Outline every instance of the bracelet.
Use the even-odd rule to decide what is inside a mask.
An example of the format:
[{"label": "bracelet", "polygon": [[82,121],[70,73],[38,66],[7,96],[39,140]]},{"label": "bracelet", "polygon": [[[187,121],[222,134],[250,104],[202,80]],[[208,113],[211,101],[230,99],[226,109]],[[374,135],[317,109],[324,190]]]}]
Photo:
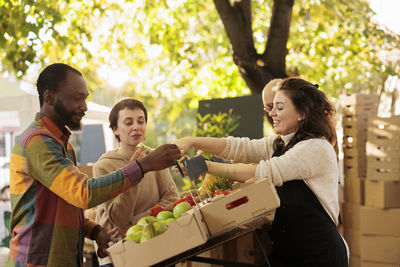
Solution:
[{"label": "bracelet", "polygon": [[101,227],[98,223],[92,230],[90,234],[90,239],[92,240],[96,240],[96,238],[98,234],[99,230],[100,232]]},{"label": "bracelet", "polygon": [[136,162],[140,169],[142,174],[142,178],[144,175],[144,173],[142,167],[137,159]]}]

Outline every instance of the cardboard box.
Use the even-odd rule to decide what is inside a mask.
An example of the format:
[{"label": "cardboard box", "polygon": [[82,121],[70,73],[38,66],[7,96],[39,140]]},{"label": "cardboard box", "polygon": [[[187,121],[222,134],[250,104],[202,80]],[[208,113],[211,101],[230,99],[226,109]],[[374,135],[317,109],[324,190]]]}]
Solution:
[{"label": "cardboard box", "polygon": [[368,121],[368,114],[356,114],[358,115],[348,112],[347,113],[345,109],[342,113],[343,114],[342,119],[342,125],[356,125],[356,127],[361,128],[366,130],[367,129]]},{"label": "cardboard box", "polygon": [[361,266],[359,267],[400,267],[400,265],[398,264],[385,263],[381,262],[365,261],[361,261]]},{"label": "cardboard box", "polygon": [[347,135],[343,135],[343,145],[347,147],[353,147],[359,149],[357,150],[361,150],[365,151],[366,148],[367,136],[357,136]]},{"label": "cardboard box", "polygon": [[221,195],[213,198],[212,202],[211,202],[199,207],[211,235],[216,235],[236,226],[257,216],[274,210],[280,206],[280,200],[273,184],[267,179],[260,179],[256,180],[250,179],[253,180],[243,184],[244,186],[226,196]]},{"label": "cardboard box", "polygon": [[367,261],[388,263],[395,264],[400,264],[400,237],[384,236],[362,235],[360,245],[360,257],[362,261]]},{"label": "cardboard box", "polygon": [[369,160],[371,161],[367,161],[367,165],[366,178],[372,180],[396,181],[400,181],[400,164],[396,166],[392,164],[386,164],[385,162],[373,161]]},{"label": "cardboard box", "polygon": [[183,252],[203,244],[208,240],[209,234],[206,226],[198,208],[194,207],[193,209],[183,214],[180,218],[173,222],[169,223],[167,231],[153,238],[142,243],[137,244],[131,240],[125,241],[121,241],[109,248],[108,248],[114,267],[121,267],[136,266],[134,267],[149,266],[155,264]]},{"label": "cardboard box", "polygon": [[367,179],[378,180],[383,180],[396,181],[400,180],[400,157],[383,157],[367,156]]},{"label": "cardboard box", "polygon": [[365,201],[364,200],[364,185],[365,179],[356,177],[350,177],[346,176],[344,179],[344,197],[346,202],[349,203],[363,205]]},{"label": "cardboard box", "polygon": [[345,229],[359,230],[362,235],[368,234],[369,235],[380,235],[395,236],[400,237],[400,209],[385,209],[362,206],[354,204],[348,203],[344,203],[343,208],[343,221]]},{"label": "cardboard box", "polygon": [[363,149],[358,149],[357,147],[351,146],[344,146],[346,145],[342,146],[343,150],[343,151],[344,156],[351,156],[357,158],[364,158],[362,159],[366,160],[366,151]]},{"label": "cardboard box", "polygon": [[362,174],[359,169],[358,166],[352,166],[344,164],[343,166],[344,174],[344,179],[357,178],[365,178],[366,176],[366,174],[362,175]]},{"label": "cardboard box", "polygon": [[369,129],[372,134],[380,134],[384,135],[389,134],[395,134],[400,132],[400,116],[394,116],[386,118],[375,116],[369,116],[368,119],[368,131]]},{"label": "cardboard box", "polygon": [[349,263],[349,267],[359,267],[361,266],[361,262],[360,257],[359,255],[352,254],[350,253]]},{"label": "cardboard box", "polygon": [[383,209],[364,206],[360,206],[360,230],[361,234],[378,235],[384,235],[400,237],[400,209]]},{"label": "cardboard box", "polygon": [[361,234],[360,234],[359,230],[350,229],[348,228],[344,228],[344,238],[348,245],[350,252],[351,255],[355,255],[360,256],[360,238]]},{"label": "cardboard box", "polygon": [[357,168],[358,176],[363,177],[367,176],[366,175],[367,165],[367,159],[364,157],[357,157],[346,155],[344,155],[343,160],[343,165],[345,168],[350,167],[354,167],[356,170]]},{"label": "cardboard box", "polygon": [[400,208],[400,181],[381,181],[365,180],[365,205],[378,208]]},{"label": "cardboard box", "polygon": [[360,205],[357,205],[349,203],[344,203],[343,206],[343,212],[342,216],[344,228],[347,229],[360,230],[360,217],[361,219],[360,212]]},{"label": "cardboard box", "polygon": [[381,262],[365,261],[361,261],[360,257],[356,255],[350,255],[349,267],[400,267],[400,265],[398,264],[385,263]]},{"label": "cardboard box", "polygon": [[351,94],[341,94],[339,97],[342,105],[355,105],[359,106],[368,105],[372,105],[377,106],[379,103],[379,95],[375,93],[368,94],[358,93],[355,93]]},{"label": "cardboard box", "polygon": [[395,144],[392,142],[388,142],[388,144],[384,146],[385,145],[379,145],[370,141],[367,141],[366,146],[366,155],[381,158],[399,158],[400,156],[400,151],[396,148],[397,144]]}]

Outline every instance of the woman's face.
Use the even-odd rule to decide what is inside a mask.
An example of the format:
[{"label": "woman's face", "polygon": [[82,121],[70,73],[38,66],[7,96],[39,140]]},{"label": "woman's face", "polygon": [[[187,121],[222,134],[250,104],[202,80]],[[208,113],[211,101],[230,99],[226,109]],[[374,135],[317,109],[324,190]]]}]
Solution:
[{"label": "woman's face", "polygon": [[146,126],[148,125],[146,124],[144,111],[138,108],[133,110],[126,108],[119,111],[118,116],[117,128],[113,130],[114,134],[119,135],[120,139],[120,145],[136,146],[140,143],[145,140]]},{"label": "woman's face", "polygon": [[298,113],[291,99],[284,94],[283,91],[278,91],[275,96],[274,101],[273,108],[270,113],[273,120],[273,126],[276,133],[282,135],[286,135],[294,132],[298,129],[300,121],[303,119],[300,113]]}]

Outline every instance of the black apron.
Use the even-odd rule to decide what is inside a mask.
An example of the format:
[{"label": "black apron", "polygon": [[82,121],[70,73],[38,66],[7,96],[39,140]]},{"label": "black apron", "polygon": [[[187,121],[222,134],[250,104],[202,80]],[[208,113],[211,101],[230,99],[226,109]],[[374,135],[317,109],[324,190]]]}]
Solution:
[{"label": "black apron", "polygon": [[281,201],[281,205],[276,211],[275,218],[270,233],[272,241],[274,242],[272,252],[267,256],[272,267],[290,266],[291,267],[309,267],[313,266],[330,267],[347,267],[348,263],[346,247],[334,223],[325,210],[311,189],[307,186],[303,180],[295,180],[284,182],[282,186],[276,188]]}]

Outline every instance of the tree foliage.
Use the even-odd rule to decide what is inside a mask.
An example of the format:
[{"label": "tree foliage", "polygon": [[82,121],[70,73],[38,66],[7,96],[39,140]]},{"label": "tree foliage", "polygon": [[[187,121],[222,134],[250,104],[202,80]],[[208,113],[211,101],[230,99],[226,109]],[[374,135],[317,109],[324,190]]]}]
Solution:
[{"label": "tree foliage", "polygon": [[[268,79],[288,75],[299,75],[318,84],[329,96],[334,97],[345,90],[352,91],[382,91],[385,78],[400,72],[398,63],[385,62],[379,55],[381,50],[390,51],[399,46],[399,37],[380,28],[371,20],[373,14],[365,0],[346,1],[342,0],[237,0],[233,1],[225,0],[204,1],[190,0],[139,1],[119,0],[58,1],[50,0],[0,0],[0,25],[1,71],[14,73],[21,78],[29,76],[29,70],[34,69],[33,82],[42,66],[53,62],[60,61],[73,65],[83,72],[89,83],[94,100],[103,104],[111,105],[122,96],[132,96],[144,101],[150,113],[149,119],[154,122],[153,137],[155,144],[166,140],[160,137],[173,138],[172,134],[180,136],[194,133],[195,111],[199,99],[236,96],[259,92]],[[104,77],[119,79],[109,70],[123,70],[128,78],[122,90],[106,81]],[[229,29],[221,5],[230,12],[225,14],[233,23]],[[255,70],[256,78],[253,82],[245,76]]]}]

